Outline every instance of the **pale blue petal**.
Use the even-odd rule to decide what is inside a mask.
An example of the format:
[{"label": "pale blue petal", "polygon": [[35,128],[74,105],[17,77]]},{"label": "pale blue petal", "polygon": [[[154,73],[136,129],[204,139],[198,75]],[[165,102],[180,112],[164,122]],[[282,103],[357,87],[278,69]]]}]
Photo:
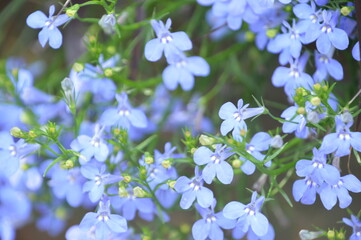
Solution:
[{"label": "pale blue petal", "polygon": [[216,174],[216,165],[212,163],[210,163],[203,169],[202,173],[202,177],[207,184],[211,184]]},{"label": "pale blue petal", "polygon": [[44,27],[46,22],[48,19],[46,15],[42,12],[40,11],[36,11],[28,16],[26,20],[27,25],[32,28],[36,29]]},{"label": "pale blue petal", "polygon": [[233,118],[233,114],[237,111],[237,109],[233,103],[229,102],[228,102],[224,104],[223,104],[220,109],[219,112],[219,117],[224,120],[229,118]]},{"label": "pale blue petal", "polygon": [[209,149],[206,147],[202,146],[196,150],[193,157],[194,161],[197,165],[203,165],[208,163],[209,162],[210,162],[211,155],[214,153]]},{"label": "pale blue petal", "polygon": [[357,193],[361,192],[361,184],[360,180],[353,175],[351,174],[349,174],[344,176],[343,175],[342,179],[344,186],[345,187],[350,191],[356,193]]},{"label": "pale blue petal", "polygon": [[119,117],[117,110],[118,109],[112,108],[105,110],[101,116],[99,122],[102,125],[107,126],[111,126],[115,124],[118,121]]},{"label": "pale blue petal", "polygon": [[189,189],[190,189],[189,183],[192,181],[188,178],[184,176],[181,176],[176,182],[175,186],[174,184],[174,189],[179,193],[183,193],[183,192],[188,190]]},{"label": "pale blue petal", "polygon": [[341,64],[337,61],[333,59],[330,59],[330,61],[327,65],[326,63],[326,67],[329,73],[334,79],[338,80],[342,80],[343,78],[343,68]]},{"label": "pale blue petal", "polygon": [[128,116],[130,123],[134,126],[138,128],[145,128],[147,125],[147,119],[145,114],[140,110],[136,109],[132,109],[129,116]]},{"label": "pale blue petal", "polygon": [[255,164],[254,164],[250,161],[248,160],[244,162],[241,167],[242,171],[247,175],[249,175],[253,174],[256,168]]},{"label": "pale blue petal", "polygon": [[51,30],[49,30],[49,45],[54,49],[59,49],[62,44],[62,35],[59,29],[58,28],[54,28]]},{"label": "pale blue petal", "polygon": [[226,119],[226,120],[222,122],[220,130],[222,135],[224,136],[226,135],[234,128],[235,124],[235,120],[233,118],[230,118]]},{"label": "pale blue petal", "polygon": [[327,54],[331,48],[331,43],[326,33],[324,33],[320,35],[316,42],[316,45],[319,52],[323,54]]},{"label": "pale blue petal", "polygon": [[229,203],[224,207],[223,212],[224,217],[230,219],[236,219],[240,217],[246,213],[242,210],[245,208],[245,205],[239,202],[233,201]]},{"label": "pale blue petal", "polygon": [[182,195],[180,202],[180,206],[182,209],[186,209],[190,208],[190,207],[194,201],[196,197],[196,193],[194,191],[190,190],[186,192]]},{"label": "pale blue petal", "polygon": [[172,42],[179,50],[183,51],[187,51],[192,49],[192,43],[188,36],[185,32],[181,31],[179,32],[171,33],[172,38],[173,36],[173,40]]},{"label": "pale blue petal", "polygon": [[213,192],[207,188],[206,187],[202,187],[196,192],[197,196],[197,201],[200,206],[205,208],[210,207],[213,201]]},{"label": "pale blue petal", "polygon": [[190,57],[187,59],[188,63],[187,68],[196,76],[208,76],[210,71],[210,67],[209,65],[202,57],[194,56],[195,57]]},{"label": "pale blue petal", "polygon": [[258,212],[256,214],[251,217],[250,216],[250,221],[251,227],[254,233],[258,236],[263,236],[267,234],[268,230],[269,223],[268,220],[262,213]]},{"label": "pale blue petal", "polygon": [[275,87],[281,87],[285,85],[287,80],[288,80],[289,76],[290,69],[285,67],[278,67],[274,72],[272,76],[272,82]]},{"label": "pale blue petal", "polygon": [[167,89],[171,90],[175,90],[177,87],[179,80],[178,68],[173,65],[168,65],[164,70],[162,76],[164,83]]},{"label": "pale blue petal", "polygon": [[230,164],[224,161],[223,160],[220,164],[216,164],[216,171],[217,177],[220,182],[224,184],[229,184],[232,182],[234,174],[233,169]]},{"label": "pale blue petal", "polygon": [[328,34],[329,38],[331,42],[335,48],[340,50],[344,50],[348,47],[349,43],[349,41],[347,33],[343,30],[338,28],[334,28],[333,31]]},{"label": "pale blue petal", "polygon": [[111,231],[117,233],[121,233],[127,231],[127,222],[124,218],[120,216],[115,214],[111,214],[110,217],[110,218],[106,223]]},{"label": "pale blue petal", "polygon": [[48,28],[44,28],[39,32],[38,37],[39,41],[42,47],[46,47],[45,46],[48,41],[50,36],[49,35],[49,30]]},{"label": "pale blue petal", "polygon": [[158,38],[150,40],[145,46],[145,50],[144,51],[145,57],[148,61],[155,62],[159,60],[162,56],[164,48],[164,44],[162,44]]},{"label": "pale blue petal", "polygon": [[328,210],[332,209],[334,205],[335,205],[337,201],[337,197],[336,193],[332,190],[330,186],[326,186],[321,190],[320,195],[321,200],[325,208]]},{"label": "pale blue petal", "polygon": [[192,229],[192,235],[194,239],[195,240],[205,240],[207,237],[209,233],[209,227],[204,219],[200,219],[193,224]]}]

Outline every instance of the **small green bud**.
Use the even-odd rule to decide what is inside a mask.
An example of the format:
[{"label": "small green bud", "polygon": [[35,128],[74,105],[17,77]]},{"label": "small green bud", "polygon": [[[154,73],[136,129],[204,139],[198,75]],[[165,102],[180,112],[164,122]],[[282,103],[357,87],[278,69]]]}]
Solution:
[{"label": "small green bud", "polygon": [[197,149],[198,148],[192,148],[191,150],[191,154],[194,154]]},{"label": "small green bud", "polygon": [[317,106],[319,106],[321,103],[321,99],[318,97],[312,97],[310,101],[312,105]]},{"label": "small green bud", "polygon": [[236,159],[232,161],[232,167],[236,169],[240,168],[242,164],[242,162],[238,159]]},{"label": "small green bud", "polygon": [[214,144],[215,140],[215,139],[206,135],[203,135],[203,134],[199,137],[199,141],[201,145],[205,146]]},{"label": "small green bud", "polygon": [[134,196],[139,197],[137,198],[142,198],[146,196],[146,192],[141,188],[138,186],[134,188],[133,189]]},{"label": "small green bud", "polygon": [[145,163],[149,165],[153,163],[154,163],[154,159],[152,155],[148,152],[145,153],[145,158],[144,159]]},{"label": "small green bud", "polygon": [[113,70],[111,68],[107,68],[106,70],[105,68],[104,74],[107,78],[108,76],[108,78],[113,76]]},{"label": "small green bud", "polygon": [[70,169],[74,167],[74,162],[71,160],[67,160],[63,162],[60,164],[60,167],[63,169]]},{"label": "small green bud", "polygon": [[124,175],[126,176],[122,176],[124,177],[123,181],[127,183],[130,183],[132,181],[132,177],[128,175]]},{"label": "small green bud", "polygon": [[84,64],[76,62],[73,64],[73,65],[72,69],[76,72],[80,72],[84,70]]},{"label": "small green bud", "polygon": [[266,32],[266,36],[271,39],[275,37],[277,35],[278,31],[277,29],[268,29]]},{"label": "small green bud", "polygon": [[255,38],[255,34],[254,33],[250,31],[246,31],[245,36],[245,40],[248,42],[252,42]]},{"label": "small green bud", "polygon": [[64,207],[60,207],[56,209],[55,212],[56,217],[60,219],[65,220],[67,215],[66,209]]},{"label": "small green bud", "polygon": [[303,114],[301,115],[305,114],[306,111],[304,107],[299,107],[297,110],[298,115],[299,114]]},{"label": "small green bud", "polygon": [[321,88],[321,84],[319,83],[317,83],[313,85],[314,89],[317,91],[319,91]]},{"label": "small green bud", "polygon": [[121,197],[128,197],[129,195],[128,191],[123,187],[120,187],[118,190],[118,195]]},{"label": "small green bud", "polygon": [[333,230],[329,230],[327,233],[327,238],[330,239],[334,239],[336,234],[335,235],[335,231]]},{"label": "small green bud", "polygon": [[342,232],[338,232],[337,235],[337,239],[340,240],[344,240],[345,238],[345,234]]},{"label": "small green bud", "polygon": [[247,130],[246,129],[242,129],[240,130],[240,134],[242,137],[246,136],[247,132]]},{"label": "small green bud", "polygon": [[168,184],[170,188],[174,189],[174,187],[176,183],[176,181],[174,180],[170,180],[166,183]]},{"label": "small green bud", "polygon": [[21,129],[17,127],[13,127],[10,131],[10,134],[15,137],[18,138],[22,138],[23,134],[22,130]]},{"label": "small green bud", "polygon": [[342,7],[340,11],[343,16],[347,16],[353,11],[354,7],[349,6],[346,6]]},{"label": "small green bud", "polygon": [[180,231],[184,234],[188,234],[190,232],[191,228],[189,224],[185,223],[184,223],[180,225]]},{"label": "small green bud", "polygon": [[161,165],[165,168],[167,169],[171,167],[172,163],[171,161],[167,159],[167,160],[162,161]]},{"label": "small green bud", "polygon": [[36,138],[37,136],[37,134],[32,130],[31,129],[28,133],[28,136],[31,138]]}]

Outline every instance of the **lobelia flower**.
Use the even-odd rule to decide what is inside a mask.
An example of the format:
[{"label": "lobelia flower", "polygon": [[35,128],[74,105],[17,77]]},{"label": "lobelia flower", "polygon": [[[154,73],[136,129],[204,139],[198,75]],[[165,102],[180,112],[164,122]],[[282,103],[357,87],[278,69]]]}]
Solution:
[{"label": "lobelia flower", "polygon": [[154,62],[159,60],[162,57],[163,51],[166,58],[167,58],[172,54],[176,54],[182,51],[187,51],[192,49],[192,43],[186,33],[182,31],[173,33],[169,32],[169,29],[171,25],[171,19],[168,18],[166,24],[161,21],[151,20],[151,24],[158,38],[153,39],[146,43],[144,53],[147,60]]},{"label": "lobelia flower", "polygon": [[96,202],[101,199],[102,196],[104,192],[105,186],[106,185],[115,183],[120,181],[124,178],[121,176],[112,175],[110,174],[105,172],[106,170],[106,165],[102,165],[99,170],[99,168],[95,166],[87,164],[88,165],[83,165],[80,170],[82,175],[86,178],[90,180],[83,185],[83,192],[89,192],[89,197],[92,202]]},{"label": "lobelia flower", "polygon": [[247,126],[244,120],[260,114],[264,112],[264,108],[262,107],[252,108],[248,108],[249,104],[243,105],[243,100],[239,99],[236,107],[233,103],[229,102],[222,105],[219,111],[219,117],[224,120],[221,125],[221,133],[224,137],[228,133],[233,129],[232,134],[233,138],[240,142],[242,141],[242,136],[241,131],[247,131]]},{"label": "lobelia flower", "polygon": [[202,178],[207,184],[211,184],[214,178],[217,177],[220,182],[224,184],[229,184],[232,182],[234,173],[233,169],[229,163],[224,161],[234,153],[228,148],[227,150],[226,146],[222,146],[221,144],[217,144],[214,152],[207,148],[203,146],[197,149],[194,153],[194,162],[198,165],[206,165],[202,172]]},{"label": "lobelia flower", "polygon": [[110,201],[107,199],[102,199],[99,203],[97,213],[91,212],[87,213],[79,224],[79,228],[84,231],[88,231],[94,227],[95,229],[95,233],[96,239],[103,240],[107,240],[109,236],[114,233],[121,233],[126,232],[128,228],[127,226],[127,222],[124,217],[116,214],[111,214],[110,209]]},{"label": "lobelia flower", "polygon": [[337,202],[337,198],[339,201],[339,207],[344,208],[348,207],[352,203],[352,198],[348,192],[349,191],[356,193],[361,193],[361,183],[353,174],[349,174],[341,177],[339,176],[336,178],[337,182],[336,184],[329,184],[325,182],[321,187],[319,192],[321,200],[326,209],[331,210]]},{"label": "lobelia flower", "polygon": [[356,216],[352,215],[351,214],[351,219],[345,218],[342,219],[343,222],[347,225],[353,228],[353,233],[350,237],[350,240],[361,240],[361,222]]},{"label": "lobelia flower", "polygon": [[339,11],[336,12],[324,10],[322,12],[322,24],[319,24],[318,30],[317,28],[308,39],[306,43],[310,43],[316,40],[316,46],[318,51],[323,54],[327,54],[331,49],[332,46],[340,50],[344,50],[348,47],[349,43],[348,35],[345,31],[341,29],[336,27],[337,21],[338,23]]},{"label": "lobelia flower", "polygon": [[54,170],[51,175],[51,180],[47,183],[52,189],[53,193],[57,198],[61,199],[65,198],[68,204],[73,207],[79,207],[83,200],[82,186],[85,181],[84,177],[81,175],[79,167],[75,167],[68,170],[65,170],[58,167],[55,172]]},{"label": "lobelia flower", "polygon": [[42,28],[38,35],[39,41],[43,48],[49,40],[49,46],[55,49],[59,49],[62,44],[62,35],[58,27],[62,25],[67,22],[70,18],[65,14],[61,14],[57,16],[53,16],[55,11],[54,5],[51,5],[49,9],[49,18],[43,12],[39,11],[33,13],[28,16],[26,22],[29,27],[36,29]]},{"label": "lobelia flower", "polygon": [[235,227],[236,222],[237,221],[225,218],[222,211],[215,213],[214,210],[216,204],[216,200],[214,198],[212,205],[208,208],[203,208],[196,204],[196,208],[199,213],[203,218],[198,220],[192,225],[192,235],[195,240],[203,240],[207,239],[216,240],[224,240],[224,234],[221,228],[226,229],[231,229]]},{"label": "lobelia flower", "polygon": [[103,55],[101,54],[98,59],[99,65],[94,66],[90,64],[86,63],[83,71],[76,74],[71,75],[71,79],[74,83],[76,93],[92,92],[95,102],[101,102],[113,100],[116,92],[116,86],[110,78],[106,77],[105,70],[115,68],[121,56],[117,55],[105,60]]},{"label": "lobelia flower", "polygon": [[321,150],[317,150],[317,148],[313,148],[313,156],[312,160],[300,159],[296,164],[296,172],[298,176],[302,177],[306,177],[311,175],[315,182],[320,185],[325,182],[329,184],[337,184],[339,176],[339,172],[337,168],[331,165],[327,164],[326,154]]},{"label": "lobelia flower", "polygon": [[295,58],[299,58],[301,51],[303,42],[304,44],[303,37],[304,33],[305,33],[308,26],[305,22],[301,21],[296,24],[294,19],[291,26],[288,22],[284,21],[282,25],[289,31],[282,34],[278,34],[275,38],[271,39],[267,47],[267,51],[274,53],[281,53],[279,57],[279,61],[282,65],[286,64],[291,57]]},{"label": "lobelia flower", "polygon": [[49,235],[54,236],[59,235],[64,229],[66,225],[66,221],[68,220],[69,214],[66,209],[66,208],[60,205],[59,201],[53,201],[53,202],[49,204],[41,203],[35,206],[39,213],[40,213],[40,217],[38,218],[36,222],[36,226],[39,230],[44,231],[46,231]]},{"label": "lobelia flower", "polygon": [[305,67],[309,57],[309,55],[306,51],[299,59],[289,59],[290,66],[289,68],[281,66],[277,68],[274,72],[272,76],[272,84],[276,87],[284,87],[284,90],[288,97],[292,98],[294,96],[296,88],[301,87],[310,90],[311,86],[313,86],[314,82],[311,76],[303,71]]},{"label": "lobelia flower", "polygon": [[341,64],[336,60],[332,58],[334,48],[331,48],[331,52],[327,54],[321,54],[316,51],[315,50],[315,55],[316,71],[313,76],[315,82],[321,82],[326,79],[329,74],[332,77],[336,80],[342,80],[343,78],[343,68]]},{"label": "lobelia flower", "polygon": [[[307,122],[307,121],[304,114],[300,114],[299,111],[300,108],[296,105],[288,108],[282,112],[281,117],[287,120],[283,123],[282,130],[285,133],[290,133],[295,132],[296,137],[301,138],[307,138],[311,132],[310,128],[306,126]],[[307,108],[307,103],[306,106]]]},{"label": "lobelia flower", "polygon": [[298,202],[299,201],[303,204],[308,205],[312,205],[316,200],[316,194],[320,186],[319,185],[312,177],[312,175],[308,176],[304,179],[296,180],[293,185],[292,191],[294,199]]},{"label": "lobelia flower", "polygon": [[181,209],[188,209],[197,198],[198,204],[202,207],[206,208],[212,205],[213,197],[213,192],[209,189],[203,186],[203,181],[201,173],[198,169],[198,166],[195,167],[195,177],[191,179],[185,176],[181,176],[176,182],[174,188],[178,193],[182,193],[180,204]]},{"label": "lobelia flower", "polygon": [[103,129],[98,125],[96,125],[95,129],[95,133],[93,137],[90,137],[85,135],[81,135],[71,142],[70,147],[75,151],[79,152],[80,154],[79,161],[81,165],[85,164],[90,161],[93,156],[97,161],[102,162],[104,162],[107,158],[109,154],[109,150],[108,147],[104,141],[101,136]]},{"label": "lobelia flower", "polygon": [[111,188],[108,193],[116,195],[115,197],[111,197],[111,204],[113,208],[121,213],[123,217],[129,221],[132,220],[136,217],[136,213],[138,212],[139,216],[147,221],[147,214],[153,214],[154,210],[156,207],[151,198],[147,197],[139,197],[135,195],[134,189],[128,188],[130,189],[121,188],[117,189]]},{"label": "lobelia flower", "polygon": [[17,171],[19,167],[19,160],[37,149],[40,146],[36,144],[31,144],[25,143],[24,139],[21,139],[15,142],[12,136],[7,132],[0,132],[0,137],[1,141],[0,146],[0,173],[8,177],[12,175]]},{"label": "lobelia flower", "polygon": [[268,231],[269,223],[268,219],[260,212],[261,207],[264,201],[264,196],[257,198],[257,192],[253,192],[250,204],[245,205],[239,202],[233,201],[229,203],[225,206],[223,210],[223,214],[226,218],[231,219],[236,219],[237,221],[236,227],[241,227],[243,232],[248,232],[250,227],[254,233],[259,237],[266,235]]},{"label": "lobelia flower", "polygon": [[209,65],[203,58],[196,56],[191,57],[187,57],[181,52],[177,54],[171,54],[167,59],[169,65],[164,70],[162,75],[165,86],[170,90],[175,90],[179,83],[184,91],[188,91],[192,89],[194,85],[194,76],[202,76],[204,77],[209,75],[210,69]]},{"label": "lobelia flower", "polygon": [[143,128],[147,127],[147,119],[145,115],[142,110],[132,107],[129,102],[127,94],[124,91],[120,94],[116,94],[116,98],[119,104],[117,108],[110,108],[104,111],[99,120],[100,124],[107,126],[115,126],[120,127],[125,129],[129,129],[131,125],[138,128]]},{"label": "lobelia flower", "polygon": [[349,128],[353,125],[353,120],[346,123],[342,121],[342,117],[339,115],[335,117],[336,127],[336,133],[330,133],[324,137],[321,145],[320,150],[324,151],[327,154],[335,152],[335,157],[340,157],[345,156],[350,154],[350,148],[351,146],[360,153],[361,151],[361,132],[351,132]]},{"label": "lobelia flower", "polygon": [[[259,132],[253,136],[250,142],[246,144],[246,151],[250,154],[256,159],[260,161],[264,160],[265,155],[260,152],[263,151],[267,151],[269,148],[272,138],[268,133],[263,132]],[[245,159],[241,156],[239,159],[244,162],[241,166],[242,171],[246,174],[250,175],[254,173],[256,167],[255,164],[250,161]],[[271,161],[268,161],[265,165],[266,167],[270,167],[271,165]]]},{"label": "lobelia flower", "polygon": [[253,232],[252,228],[249,228],[248,232],[243,232],[242,230],[242,226],[240,225],[236,225],[236,226],[232,232],[232,237],[235,239],[241,239],[246,236],[247,236],[247,240],[274,240],[275,238],[275,232],[273,227],[270,223],[268,226],[268,230],[266,234],[262,236],[258,236]]}]

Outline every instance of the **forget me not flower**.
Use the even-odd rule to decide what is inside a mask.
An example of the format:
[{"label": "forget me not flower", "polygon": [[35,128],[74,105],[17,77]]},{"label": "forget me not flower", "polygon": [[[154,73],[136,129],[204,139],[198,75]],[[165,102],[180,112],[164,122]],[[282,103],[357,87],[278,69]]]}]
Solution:
[{"label": "forget me not flower", "polygon": [[26,21],[28,26],[35,29],[39,29],[42,28],[38,35],[39,41],[43,48],[49,40],[50,47],[57,49],[62,45],[62,35],[58,27],[67,22],[70,18],[65,14],[61,14],[57,16],[53,16],[55,11],[54,5],[51,5],[49,9],[49,18],[41,11],[37,11],[29,15]]},{"label": "forget me not flower", "polygon": [[345,224],[353,228],[353,233],[350,237],[350,240],[361,240],[361,222],[356,216],[352,215],[351,214],[351,219],[345,218],[342,219]]}]

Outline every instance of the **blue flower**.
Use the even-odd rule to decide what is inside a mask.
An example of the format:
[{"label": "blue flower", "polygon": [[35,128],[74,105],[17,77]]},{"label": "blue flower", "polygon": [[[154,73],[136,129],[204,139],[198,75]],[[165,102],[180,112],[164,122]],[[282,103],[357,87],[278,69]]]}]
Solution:
[{"label": "blue flower", "polygon": [[242,137],[240,131],[247,131],[247,126],[244,120],[250,118],[259,114],[263,113],[264,109],[263,107],[253,108],[248,108],[249,104],[243,105],[243,100],[239,99],[236,107],[233,103],[229,102],[222,105],[219,111],[219,117],[224,120],[221,125],[221,133],[224,137],[228,133],[233,129],[232,135],[234,139],[239,140],[237,141],[242,141]]},{"label": "blue flower", "polygon": [[351,219],[345,218],[342,219],[345,224],[353,228],[353,233],[350,237],[350,240],[361,240],[361,222],[356,216],[352,215],[351,214]]},{"label": "blue flower", "polygon": [[107,158],[109,154],[109,150],[106,144],[102,138],[101,136],[103,129],[100,129],[99,125],[97,125],[95,131],[95,133],[93,137],[85,136],[87,135],[82,135],[78,136],[75,140],[72,141],[71,145],[70,145],[73,150],[79,152],[80,154],[79,160],[80,164],[84,164],[88,162],[94,157],[97,161],[104,162]]},{"label": "blue flower", "polygon": [[195,169],[195,177],[191,179],[187,178],[189,177],[181,176],[176,182],[174,188],[178,193],[182,193],[182,197],[180,203],[180,207],[183,209],[188,209],[197,198],[198,204],[202,207],[207,208],[212,204],[213,198],[213,192],[207,188],[203,186],[203,180],[197,166]]},{"label": "blue flower", "polygon": [[298,59],[293,60],[289,59],[290,66],[289,68],[281,66],[277,68],[274,72],[272,76],[272,84],[276,87],[284,87],[284,90],[288,97],[292,98],[295,93],[295,88],[302,87],[309,90],[314,83],[312,77],[308,74],[303,71],[305,67],[309,57],[309,53],[305,53]]},{"label": "blue flower", "polygon": [[60,31],[57,27],[58,27],[66,22],[70,19],[66,14],[61,14],[57,16],[53,16],[55,11],[54,5],[51,5],[49,9],[49,18],[41,11],[37,11],[29,15],[26,21],[28,26],[35,29],[38,29],[42,28],[38,36],[40,44],[44,47],[49,40],[49,46],[55,49],[59,49],[62,44],[62,35]]},{"label": "blue flower", "polygon": [[110,174],[105,172],[107,166],[103,165],[100,169],[94,166],[87,164],[89,165],[83,165],[81,168],[81,174],[86,178],[90,180],[84,184],[83,187],[83,192],[89,192],[89,197],[92,202],[96,202],[101,199],[102,196],[104,192],[105,186],[106,185],[114,183],[121,181],[123,177]]},{"label": "blue flower", "polygon": [[340,157],[345,156],[350,154],[350,149],[351,145],[357,151],[361,152],[361,132],[351,132],[349,128],[353,125],[353,121],[348,122],[344,123],[340,115],[335,117],[336,127],[336,133],[330,133],[324,137],[321,145],[320,150],[324,151],[327,154],[335,152],[335,157]]},{"label": "blue flower", "polygon": [[312,175],[314,181],[318,183],[319,185],[325,182],[329,184],[337,184],[339,176],[339,172],[337,168],[331,165],[327,164],[326,156],[324,152],[315,148],[313,150],[313,156],[312,160],[308,160],[302,159],[297,162],[296,167],[296,172],[298,176],[302,177],[306,177]]},{"label": "blue flower", "polygon": [[248,232],[243,232],[242,229],[243,226],[242,226],[238,224],[236,226],[232,232],[232,237],[235,239],[241,239],[245,236],[247,236],[247,240],[274,240],[275,238],[275,232],[273,227],[270,223],[268,226],[268,230],[266,234],[262,236],[258,236],[253,232],[252,228],[249,228]]},{"label": "blue flower", "polygon": [[0,140],[1,138],[0,147],[0,173],[8,177],[12,175],[17,171],[19,167],[19,163],[20,159],[24,157],[30,153],[36,150],[39,146],[36,144],[31,144],[25,143],[24,139],[20,139],[15,144],[13,137],[7,132],[0,132]]},{"label": "blue flower", "polygon": [[284,21],[283,24],[288,30],[288,32],[281,34],[277,35],[274,39],[271,40],[267,47],[267,51],[274,53],[281,53],[279,59],[282,65],[286,64],[288,59],[291,57],[295,58],[299,58],[301,52],[303,40],[303,36],[306,30],[308,25],[302,21],[296,24],[295,20],[293,20],[292,27],[288,22]]},{"label": "blue flower", "polygon": [[333,57],[332,56],[334,48],[332,48],[331,52],[327,54],[321,54],[316,51],[315,54],[316,71],[313,77],[314,77],[315,81],[317,82],[321,82],[326,79],[328,74],[336,80],[342,80],[343,78],[343,68],[341,64],[336,60],[331,58]]},{"label": "blue flower", "polygon": [[202,177],[207,184],[211,184],[214,178],[217,177],[220,182],[224,184],[230,184],[233,179],[234,174],[233,169],[229,163],[224,161],[234,153],[230,152],[231,149],[226,149],[226,146],[222,146],[221,144],[217,144],[214,152],[207,148],[203,146],[197,149],[194,154],[194,162],[198,165],[206,165],[202,172]]},{"label": "blue flower", "polygon": [[287,120],[283,123],[282,130],[285,133],[290,133],[295,132],[296,137],[301,138],[306,138],[309,136],[310,132],[310,128],[306,126],[307,122],[307,121],[304,115],[298,113],[298,106],[296,105],[297,106],[292,106],[288,108],[282,112],[281,117]]},{"label": "blue flower", "polygon": [[[250,142],[246,144],[246,151],[250,154],[256,159],[260,161],[264,160],[265,155],[260,152],[263,151],[267,151],[269,148],[272,137],[267,133],[263,132],[259,132],[253,136]],[[241,166],[242,171],[246,174],[250,175],[254,173],[256,167],[255,164],[248,160],[242,157],[238,158],[244,162]],[[271,165],[271,161],[268,161],[265,165],[266,167],[270,167]]]},{"label": "blue flower", "polygon": [[214,212],[214,208],[216,204],[216,200],[214,199],[213,203],[210,208],[203,208],[196,204],[196,208],[202,217],[202,219],[198,220],[193,224],[192,231],[192,235],[195,240],[203,240],[207,239],[216,240],[224,240],[224,234],[221,228],[226,229],[231,229],[235,227],[236,222],[237,221],[225,218],[222,211],[217,213]]},{"label": "blue flower", "polygon": [[115,126],[120,127],[125,129],[129,129],[131,125],[138,128],[145,128],[147,125],[147,119],[145,114],[139,109],[133,108],[129,103],[127,94],[124,91],[120,94],[116,94],[116,98],[119,104],[117,108],[110,108],[104,111],[100,118],[99,123],[105,126]]},{"label": "blue flower", "polygon": [[142,198],[135,196],[133,189],[129,188],[130,189],[120,188],[117,190],[113,188],[109,189],[109,194],[118,194],[117,196],[111,197],[111,201],[112,207],[118,211],[123,215],[125,219],[129,220],[133,220],[136,216],[136,212],[138,211],[140,217],[146,220],[149,214],[153,215],[156,207],[151,198],[142,197]]},{"label": "blue flower", "polygon": [[361,183],[353,174],[349,174],[342,177],[338,176],[337,184],[332,184],[324,183],[321,187],[319,194],[322,202],[326,209],[331,210],[336,203],[338,198],[339,204],[340,208],[345,208],[349,206],[352,202],[352,198],[348,192],[349,191],[357,193],[361,192]]},{"label": "blue flower", "polygon": [[231,219],[237,219],[237,226],[241,227],[243,232],[248,232],[250,227],[256,235],[260,237],[266,235],[268,231],[269,223],[268,219],[260,212],[261,207],[264,201],[264,196],[257,198],[257,192],[253,192],[251,201],[249,204],[245,205],[239,202],[233,201],[229,203],[225,206],[223,210],[223,214],[226,218]]},{"label": "blue flower", "polygon": [[294,198],[298,203],[299,200],[302,204],[311,205],[315,202],[316,198],[316,194],[319,187],[318,183],[313,179],[312,180],[312,175],[308,176],[304,179],[296,180],[293,185],[292,191]]},{"label": "blue flower", "polygon": [[84,178],[81,174],[78,166],[68,170],[61,169],[59,166],[51,175],[51,179],[48,184],[52,189],[55,196],[60,199],[64,199],[65,198],[69,205],[73,207],[79,207],[83,200],[82,186],[84,182]]},{"label": "blue flower", "polygon": [[152,26],[157,36],[157,38],[151,40],[145,45],[145,49],[144,53],[147,60],[154,62],[159,60],[162,57],[163,51],[166,58],[168,58],[172,54],[176,54],[180,51],[187,51],[192,49],[192,43],[186,33],[181,31],[182,32],[169,33],[169,29],[171,25],[171,19],[168,19],[165,25],[162,21],[151,20]]},{"label": "blue flower", "polygon": [[79,225],[79,228],[84,231],[87,231],[94,227],[95,229],[95,233],[96,239],[102,240],[106,240],[110,234],[115,233],[119,233],[126,232],[128,228],[127,226],[127,222],[124,217],[116,214],[111,214],[110,209],[110,200],[105,199],[100,201],[97,213],[90,212],[85,215]]},{"label": "blue flower", "polygon": [[166,87],[170,90],[175,90],[179,82],[184,91],[188,91],[192,89],[194,85],[194,76],[204,76],[202,77],[208,76],[209,72],[210,72],[210,68],[208,64],[203,58],[196,56],[191,57],[187,57],[181,52],[177,54],[172,54],[166,59],[170,65],[165,68],[163,72],[163,80]]}]

